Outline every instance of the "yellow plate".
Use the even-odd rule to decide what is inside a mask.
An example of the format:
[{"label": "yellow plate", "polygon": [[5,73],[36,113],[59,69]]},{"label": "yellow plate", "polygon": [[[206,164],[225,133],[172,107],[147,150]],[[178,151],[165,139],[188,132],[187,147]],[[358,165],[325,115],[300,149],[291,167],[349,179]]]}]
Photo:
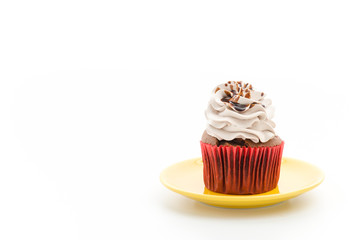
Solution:
[{"label": "yellow plate", "polygon": [[261,207],[271,205],[293,198],[314,188],[320,184],[324,178],[323,172],[318,168],[308,163],[295,159],[283,157],[279,182],[277,188],[272,191],[261,194],[249,195],[231,195],[215,193],[205,188],[203,181],[203,167],[201,158],[197,158],[180,162],[173,165],[167,168],[161,173],[160,178],[161,182],[168,188],[173,191],[195,200],[214,206],[232,208],[250,208]]}]

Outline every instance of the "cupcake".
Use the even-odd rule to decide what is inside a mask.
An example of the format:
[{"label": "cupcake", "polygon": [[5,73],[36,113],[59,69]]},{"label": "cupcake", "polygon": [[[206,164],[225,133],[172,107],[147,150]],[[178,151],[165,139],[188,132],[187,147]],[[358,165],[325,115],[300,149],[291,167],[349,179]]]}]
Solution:
[{"label": "cupcake", "polygon": [[207,121],[207,125],[201,140],[201,145],[203,164],[203,175],[205,186],[210,191],[227,194],[258,194],[270,191],[277,187],[279,178],[282,155],[284,143],[274,130],[275,124],[272,120],[274,110],[271,100],[266,98],[264,93],[254,90],[251,84],[238,81],[231,81],[217,86],[213,91],[207,108],[205,114]]}]

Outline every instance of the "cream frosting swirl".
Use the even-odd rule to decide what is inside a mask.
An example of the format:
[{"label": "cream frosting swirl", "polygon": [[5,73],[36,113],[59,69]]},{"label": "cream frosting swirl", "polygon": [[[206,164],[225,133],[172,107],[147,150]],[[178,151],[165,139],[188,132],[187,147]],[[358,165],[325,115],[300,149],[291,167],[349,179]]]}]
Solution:
[{"label": "cream frosting swirl", "polygon": [[276,124],[271,120],[275,112],[270,99],[266,99],[264,93],[256,91],[253,88],[251,84],[240,82],[230,81],[226,83],[218,85],[213,91],[212,95],[205,113],[207,123],[206,132],[219,140],[225,140],[229,141],[236,138],[249,139],[256,143],[261,142],[266,142],[276,136],[274,129]]}]

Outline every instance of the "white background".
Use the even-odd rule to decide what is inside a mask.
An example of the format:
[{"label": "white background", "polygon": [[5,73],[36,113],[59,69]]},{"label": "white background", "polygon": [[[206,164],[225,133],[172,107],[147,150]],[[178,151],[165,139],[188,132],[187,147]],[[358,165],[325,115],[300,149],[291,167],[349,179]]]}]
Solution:
[{"label": "white background", "polygon": [[[316,239],[361,237],[359,216],[362,212],[360,201],[361,167],[360,140],[361,132],[362,30],[361,2],[356,1],[81,1],[9,1],[0,1],[0,239],[140,239],[153,237],[159,239]],[[266,92],[276,107],[276,131],[285,141],[285,155],[318,165],[326,173],[326,179],[319,187],[297,198],[272,207],[244,210],[221,209],[204,205],[167,190],[159,181],[159,172],[173,163],[200,156],[199,141],[205,126],[204,112],[211,90],[218,84],[230,80],[242,80],[252,83],[256,89]]]}]

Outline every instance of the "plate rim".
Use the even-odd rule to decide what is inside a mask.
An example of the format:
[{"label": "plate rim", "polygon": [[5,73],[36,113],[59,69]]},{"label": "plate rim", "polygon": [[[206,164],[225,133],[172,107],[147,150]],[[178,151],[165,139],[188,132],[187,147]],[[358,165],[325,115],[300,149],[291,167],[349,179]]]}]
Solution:
[{"label": "plate rim", "polygon": [[202,157],[193,158],[175,163],[167,167],[161,172],[160,176],[160,180],[163,185],[170,190],[190,198],[196,197],[199,199],[208,199],[216,201],[221,201],[225,200],[233,202],[237,202],[248,201],[252,200],[256,202],[260,201],[264,201],[267,199],[289,199],[295,197],[308,191],[320,185],[325,179],[325,175],[323,171],[318,167],[308,162],[297,159],[290,157],[282,157],[282,165],[289,161],[293,161],[308,165],[318,170],[320,174],[319,179],[312,183],[304,187],[294,191],[283,193],[276,193],[265,195],[258,195],[260,194],[252,195],[215,195],[199,193],[192,192],[186,191],[171,184],[167,183],[164,176],[168,169],[182,163],[194,161],[192,162],[202,161]]}]

